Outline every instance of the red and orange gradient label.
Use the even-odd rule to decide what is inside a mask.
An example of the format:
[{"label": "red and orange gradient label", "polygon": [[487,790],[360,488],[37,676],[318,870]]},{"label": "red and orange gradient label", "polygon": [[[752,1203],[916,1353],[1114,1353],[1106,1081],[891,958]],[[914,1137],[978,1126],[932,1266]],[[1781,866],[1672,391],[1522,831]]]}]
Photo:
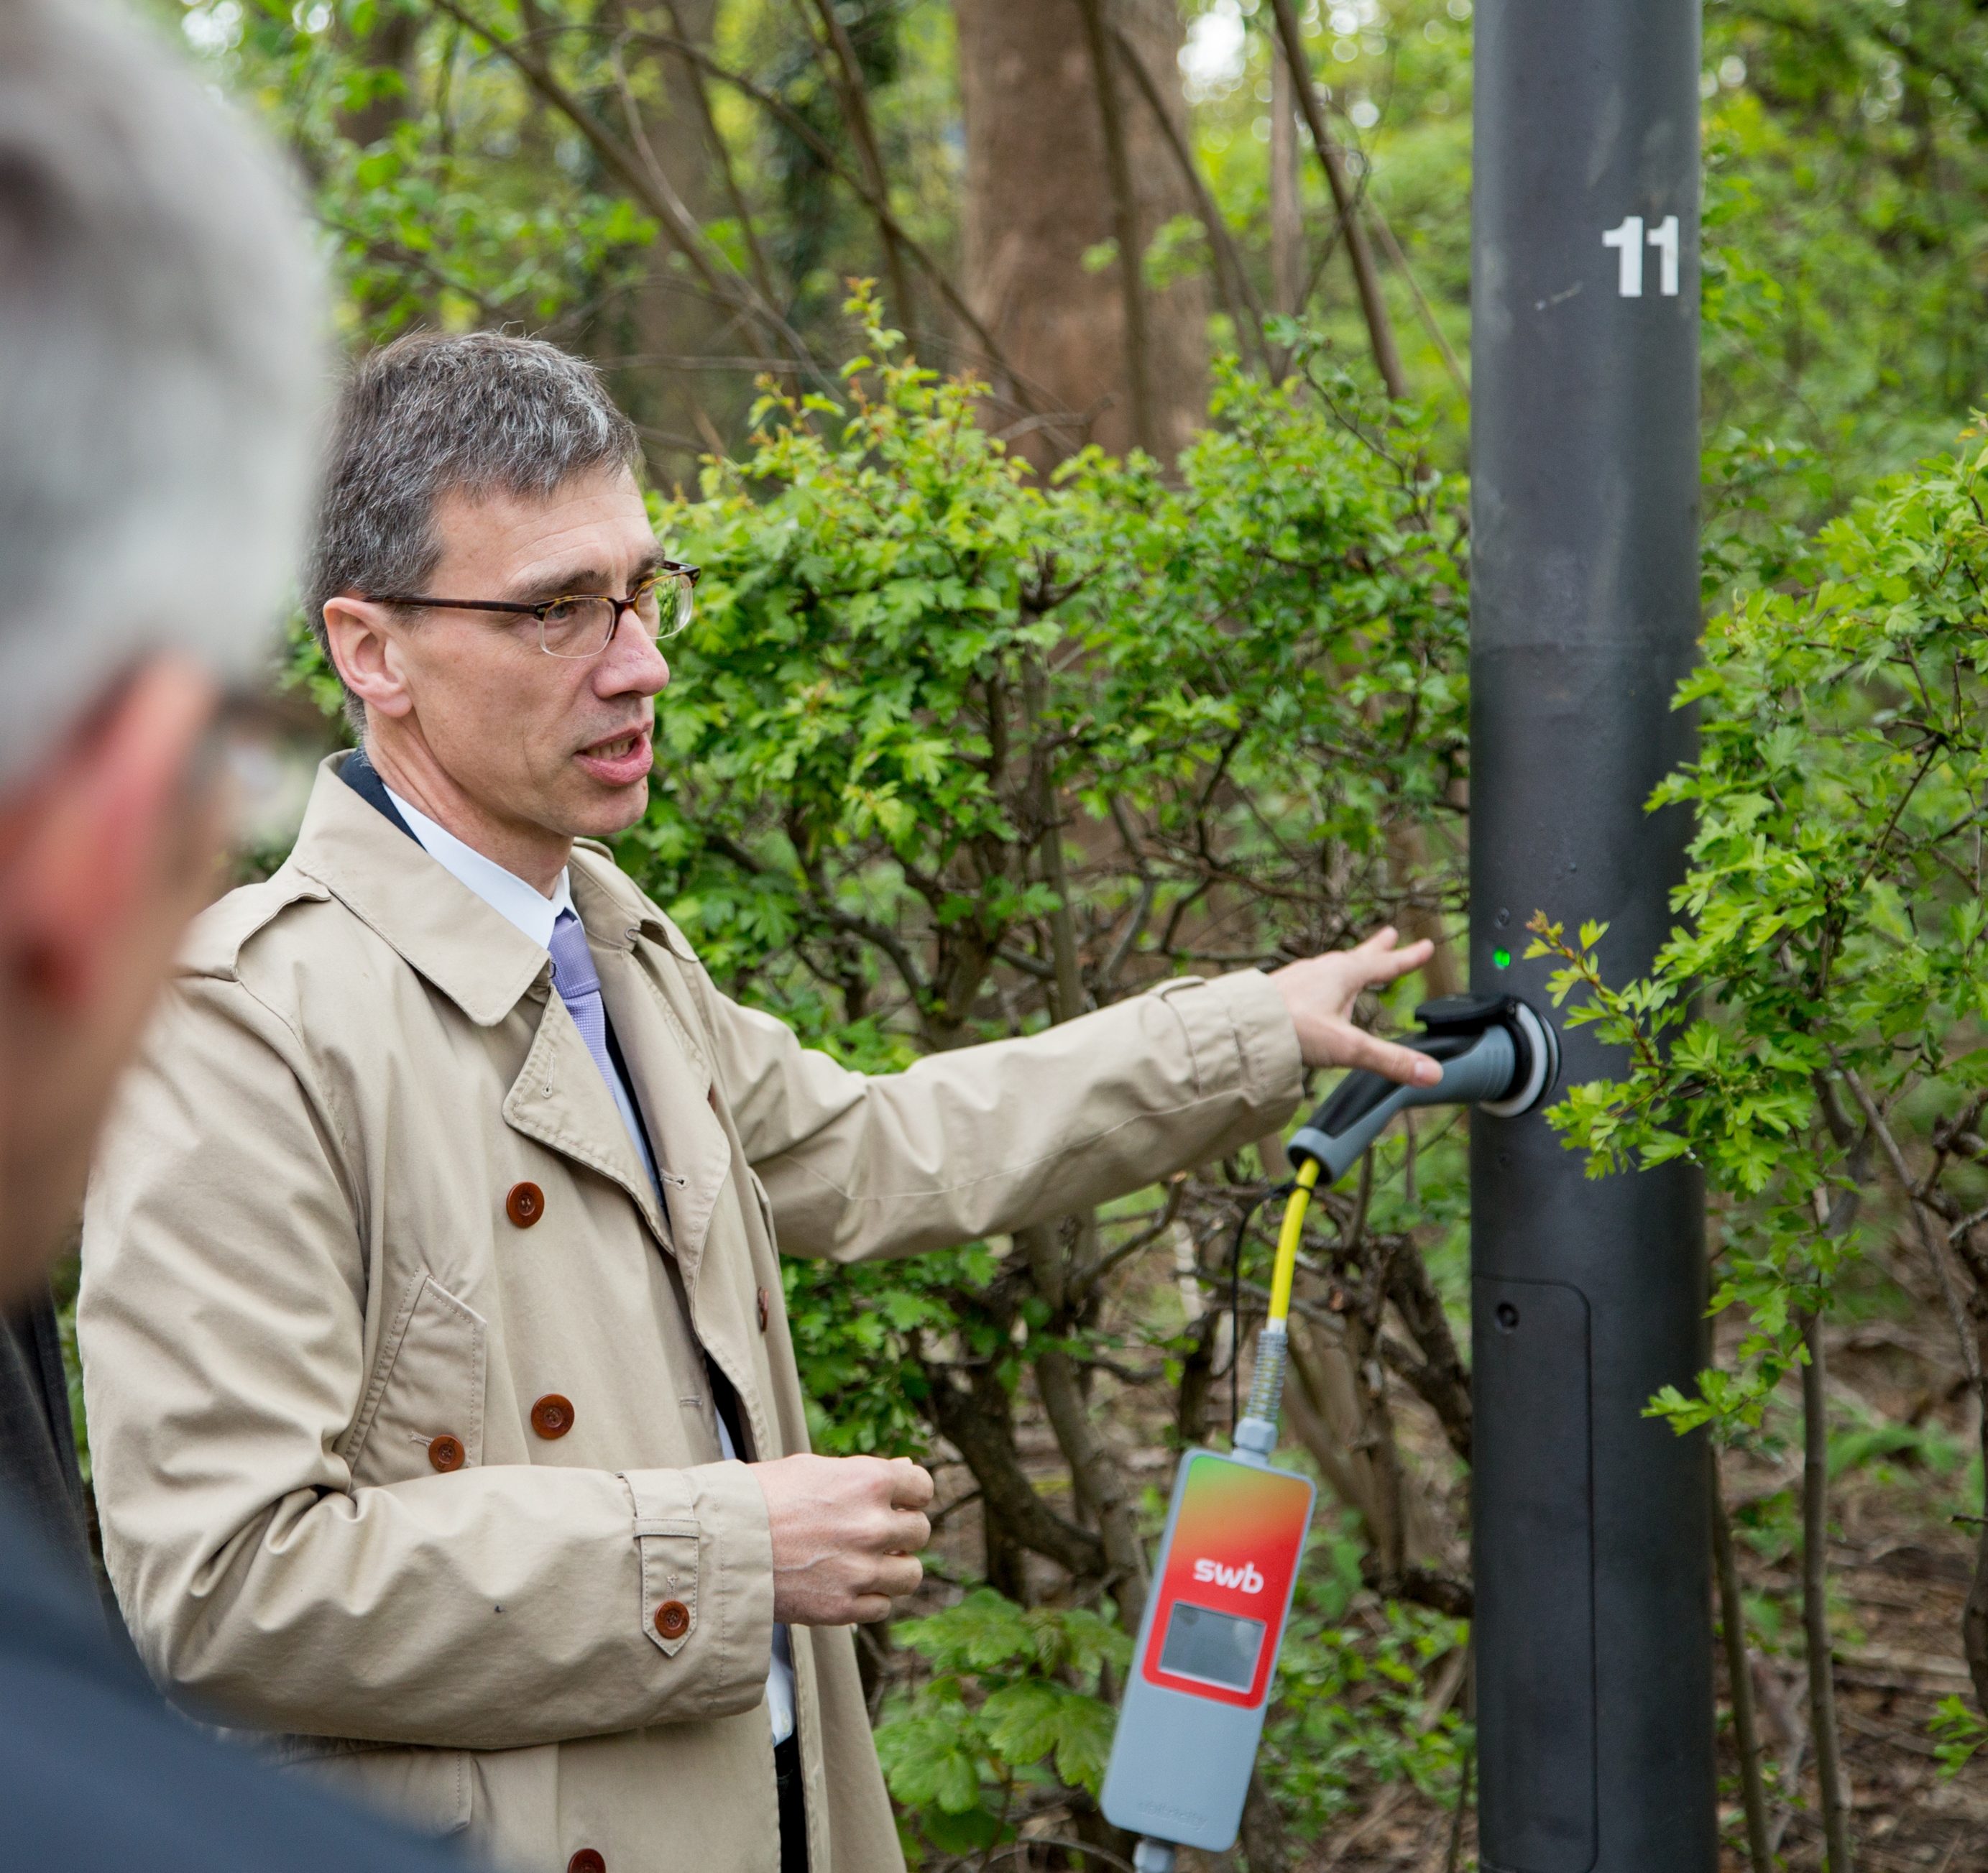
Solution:
[{"label": "red and orange gradient label", "polygon": [[1265,1699],[1310,1517],[1314,1492],[1303,1478],[1250,1466],[1208,1452],[1192,1454],[1140,1668],[1150,1683],[1172,1690],[1245,1708],[1259,1707]]}]

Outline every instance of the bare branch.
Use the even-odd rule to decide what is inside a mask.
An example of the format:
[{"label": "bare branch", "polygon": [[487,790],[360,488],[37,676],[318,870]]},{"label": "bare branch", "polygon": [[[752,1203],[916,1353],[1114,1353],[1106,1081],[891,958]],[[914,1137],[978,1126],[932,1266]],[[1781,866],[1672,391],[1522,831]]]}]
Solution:
[{"label": "bare branch", "polygon": [[1091,1290],[1114,1268],[1148,1246],[1170,1230],[1178,1212],[1185,1189],[1185,1175],[1170,1179],[1165,1205],[1156,1222],[1074,1273],[1069,1284],[1071,1310],[1080,1311]]},{"label": "bare branch", "polygon": [[[1270,365],[1270,350],[1263,331],[1264,309],[1232,233],[1138,49],[1115,22],[1108,28],[1113,49],[1131,73],[1196,201],[1198,211],[1216,256],[1215,278],[1227,312],[1239,333],[1247,330],[1266,370]],[[1245,307],[1250,316],[1246,327],[1240,313]]]},{"label": "bare branch", "polygon": [[1124,327],[1124,348],[1134,442],[1150,455],[1159,454],[1151,398],[1141,238],[1138,214],[1104,14],[1104,0],[1074,0],[1082,16],[1100,118],[1112,201]]},{"label": "bare branch", "polygon": [[1971,1330],[1962,1302],[1954,1286],[1947,1259],[1927,1222],[1925,1203],[1896,1142],[1870,1094],[1854,1072],[1839,1064],[1839,1068],[1905,1195],[1923,1248],[1934,1269],[1959,1341],[1963,1366],[1974,1388],[1988,1408],[1988,1390],[1985,1390],[1977,1337]]},{"label": "bare branch", "polygon": [[[844,117],[866,172],[870,194],[878,204],[888,204],[888,180],[875,137],[860,68],[846,27],[833,0],[815,0],[815,9],[824,25],[837,69],[830,72],[830,83],[838,94]],[[894,220],[887,215],[878,218],[898,318],[910,330],[916,309],[904,267],[901,240]]]},{"label": "bare branch", "polygon": [[803,357],[809,356],[806,345],[779,315],[710,245],[652,157],[647,163],[557,79],[544,59],[523,40],[507,38],[481,21],[454,0],[431,0],[434,6],[485,42],[514,67],[537,93],[578,130],[603,164],[660,224],[712,294],[763,323]]},{"label": "bare branch", "polygon": [[1405,401],[1408,393],[1392,327],[1352,190],[1347,178],[1343,154],[1329,133],[1319,103],[1292,0],[1273,0],[1277,29],[1292,69],[1297,94],[1330,190],[1359,294],[1374,361],[1391,400]]}]

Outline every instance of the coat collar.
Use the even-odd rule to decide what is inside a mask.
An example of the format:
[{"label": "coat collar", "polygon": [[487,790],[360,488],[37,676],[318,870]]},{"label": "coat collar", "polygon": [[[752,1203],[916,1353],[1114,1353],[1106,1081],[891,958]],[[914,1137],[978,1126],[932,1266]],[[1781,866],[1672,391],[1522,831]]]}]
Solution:
[{"label": "coat collar", "polygon": [[[342,752],[322,762],[290,863],[299,872],[325,887],[480,1026],[492,1026],[505,1018],[527,990],[550,969],[549,954],[449,873],[397,821],[390,820],[341,778]],[[574,905],[591,940],[626,950],[639,933],[661,943],[681,961],[694,961],[681,935],[618,869],[605,846],[587,840],[576,844],[570,872]]]},{"label": "coat collar", "polygon": [[626,949],[638,935],[660,944],[681,962],[695,963],[695,955],[674,925],[654,907],[616,864],[610,848],[598,841],[583,838],[575,842],[568,871],[576,911],[593,940]]},{"label": "coat collar", "polygon": [[421,846],[340,778],[341,752],[322,762],[290,862],[299,871],[320,884],[480,1026],[492,1026],[508,1016],[526,990],[550,969],[549,954],[440,865]]}]

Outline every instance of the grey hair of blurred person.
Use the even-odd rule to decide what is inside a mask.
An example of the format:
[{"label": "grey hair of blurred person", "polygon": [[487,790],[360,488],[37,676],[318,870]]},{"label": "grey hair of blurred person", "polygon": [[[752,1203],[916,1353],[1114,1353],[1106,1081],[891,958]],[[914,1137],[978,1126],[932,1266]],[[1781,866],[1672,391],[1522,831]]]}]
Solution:
[{"label": "grey hair of blurred person", "polygon": [[0,787],[18,781],[126,671],[159,650],[190,653],[226,682],[247,676],[267,653],[310,503],[317,414],[324,394],[323,308],[316,269],[277,161],[151,32],[87,0],[11,0],[0,8]]},{"label": "grey hair of blurred person", "polygon": [[[416,333],[372,353],[353,370],[340,401],[304,591],[304,613],[324,644],[323,604],[340,593],[421,593],[445,549],[433,523],[438,502],[451,494],[474,499],[495,494],[546,499],[570,478],[608,468],[639,469],[639,434],[614,404],[594,367],[543,340],[481,331],[459,335]],[[364,730],[363,706],[348,694],[347,712],[356,732]],[[440,596],[482,598],[502,595],[478,591]]]}]

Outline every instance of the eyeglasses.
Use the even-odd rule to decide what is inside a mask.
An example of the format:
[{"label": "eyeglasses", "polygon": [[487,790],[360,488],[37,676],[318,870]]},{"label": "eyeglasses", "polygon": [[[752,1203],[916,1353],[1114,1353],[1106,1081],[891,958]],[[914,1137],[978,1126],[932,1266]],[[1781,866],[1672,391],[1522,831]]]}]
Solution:
[{"label": "eyeglasses", "polygon": [[408,594],[365,594],[367,602],[427,608],[475,610],[533,617],[538,622],[540,648],[547,654],[565,658],[589,659],[603,653],[611,643],[624,614],[631,614],[652,641],[674,637],[688,625],[694,614],[694,588],[702,571],[696,566],[667,560],[659,562],[626,597],[587,593],[566,594],[540,603],[464,600]]}]

